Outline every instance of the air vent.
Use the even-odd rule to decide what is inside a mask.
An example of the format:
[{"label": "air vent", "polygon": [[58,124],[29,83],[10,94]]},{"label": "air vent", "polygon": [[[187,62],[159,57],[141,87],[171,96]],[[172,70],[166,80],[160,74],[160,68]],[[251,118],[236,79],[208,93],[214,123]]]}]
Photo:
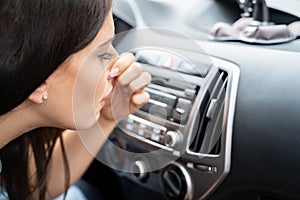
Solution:
[{"label": "air vent", "polygon": [[216,155],[220,153],[221,139],[222,129],[224,114],[224,108],[228,79],[228,74],[224,71],[220,70],[206,93],[204,98],[200,107],[199,116],[199,126],[194,137],[191,141],[192,141],[190,147],[190,151],[197,153],[208,154],[212,154]]},{"label": "air vent", "polygon": [[184,124],[187,122],[191,108],[199,90],[199,86],[174,79],[167,79],[153,76],[152,81],[145,90],[150,94],[150,99],[148,103],[141,108],[141,110],[164,119],[177,123]]}]

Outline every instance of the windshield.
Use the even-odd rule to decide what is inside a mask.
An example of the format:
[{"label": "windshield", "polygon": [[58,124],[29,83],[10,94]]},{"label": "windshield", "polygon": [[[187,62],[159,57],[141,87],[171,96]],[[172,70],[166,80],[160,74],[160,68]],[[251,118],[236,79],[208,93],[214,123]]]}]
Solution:
[{"label": "windshield", "polygon": [[286,1],[278,0],[266,0],[268,7],[280,10],[296,16],[299,17],[300,17],[300,1],[298,0],[290,0]]}]

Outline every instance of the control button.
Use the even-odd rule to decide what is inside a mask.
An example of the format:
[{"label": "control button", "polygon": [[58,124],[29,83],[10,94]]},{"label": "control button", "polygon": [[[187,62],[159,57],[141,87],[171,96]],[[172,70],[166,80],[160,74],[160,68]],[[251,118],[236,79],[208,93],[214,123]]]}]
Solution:
[{"label": "control button", "polygon": [[210,103],[207,111],[206,116],[208,119],[211,119],[216,108],[218,104],[217,100],[216,99],[212,99]]},{"label": "control button", "polygon": [[142,123],[140,123],[139,127],[140,125],[140,128],[144,129],[148,126],[146,124]]},{"label": "control button", "polygon": [[152,132],[148,130],[145,130],[144,134],[144,138],[148,139],[151,138],[152,134]]},{"label": "control button", "polygon": [[156,134],[160,134],[161,133],[161,129],[155,128],[153,128],[153,133]]},{"label": "control button", "polygon": [[144,136],[145,131],[143,129],[139,129],[138,132],[139,135]]},{"label": "control button", "polygon": [[134,120],[133,119],[128,117],[127,119],[127,123],[133,124],[134,122]]},{"label": "control button", "polygon": [[164,136],[164,144],[169,147],[174,147],[179,141],[180,143],[180,138],[178,133],[173,131],[168,131]]},{"label": "control button", "polygon": [[132,124],[126,124],[126,129],[130,131],[132,131],[134,127]]},{"label": "control button", "polygon": [[180,108],[176,108],[176,112],[182,115],[182,114],[186,113],[184,112],[186,111]]},{"label": "control button", "polygon": [[144,105],[141,109],[142,110],[156,116],[158,116],[162,118],[166,118],[166,117],[171,115],[172,111],[172,108],[165,103],[163,103],[159,101],[153,99],[149,99],[148,103]]},{"label": "control button", "polygon": [[177,103],[176,106],[175,110],[173,110],[173,118],[178,122],[185,123],[187,119],[189,113],[191,109],[192,103],[191,101],[186,99],[180,98],[179,98]]},{"label": "control button", "polygon": [[151,136],[151,140],[155,141],[156,142],[160,142],[161,136],[158,134],[152,134]]},{"label": "control button", "polygon": [[138,160],[134,162],[132,166],[132,171],[135,177],[139,179],[139,180],[143,180],[147,177],[146,166],[144,162],[140,160]]},{"label": "control button", "polygon": [[216,172],[217,170],[217,168],[216,167],[200,164],[194,164],[195,169],[197,169],[204,172]]},{"label": "control button", "polygon": [[193,99],[196,95],[196,90],[190,89],[185,89],[184,91],[186,96],[190,98],[191,99]]}]

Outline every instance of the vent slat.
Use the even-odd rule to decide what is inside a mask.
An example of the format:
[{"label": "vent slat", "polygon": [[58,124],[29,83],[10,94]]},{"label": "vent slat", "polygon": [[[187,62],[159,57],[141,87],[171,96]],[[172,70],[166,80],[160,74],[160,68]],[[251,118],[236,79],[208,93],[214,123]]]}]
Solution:
[{"label": "vent slat", "polygon": [[[200,150],[202,141],[204,137],[204,130],[200,128],[201,127],[206,127],[208,122],[209,121],[205,119],[207,118],[200,118],[199,124],[199,129],[198,127],[197,133],[194,138],[190,146],[190,150],[194,152],[199,152]],[[206,93],[202,103],[200,107],[199,113],[205,113],[207,111],[207,107],[209,100],[209,95],[210,94]]]},{"label": "vent slat", "polygon": [[214,154],[218,154],[220,150],[220,138],[222,133],[222,129],[226,91],[228,80],[228,75],[225,71],[220,71],[218,76],[215,80],[217,81],[212,82],[212,90],[208,90],[206,94],[208,100],[203,101],[201,105],[202,111],[200,107],[200,112],[202,116],[200,117],[199,122],[199,127],[190,146],[190,151],[197,153],[202,153],[206,154],[210,153]]}]

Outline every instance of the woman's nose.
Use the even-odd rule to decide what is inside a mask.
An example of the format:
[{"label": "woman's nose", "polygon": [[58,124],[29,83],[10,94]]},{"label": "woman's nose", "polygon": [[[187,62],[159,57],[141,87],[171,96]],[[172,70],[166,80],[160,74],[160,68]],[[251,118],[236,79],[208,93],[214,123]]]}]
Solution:
[{"label": "woman's nose", "polygon": [[118,53],[112,45],[111,44],[109,50],[110,54],[112,54],[113,55],[111,60],[107,68],[107,79],[110,80],[112,79],[111,75],[115,73],[118,73],[113,71],[118,70],[117,68],[115,69],[113,68],[115,64],[115,63],[119,58],[120,57]]},{"label": "woman's nose", "polygon": [[115,48],[111,45],[110,46],[109,52],[113,55],[110,63],[107,69],[109,70],[107,71],[111,71],[113,67],[115,62],[119,59],[120,56],[119,55]]}]

